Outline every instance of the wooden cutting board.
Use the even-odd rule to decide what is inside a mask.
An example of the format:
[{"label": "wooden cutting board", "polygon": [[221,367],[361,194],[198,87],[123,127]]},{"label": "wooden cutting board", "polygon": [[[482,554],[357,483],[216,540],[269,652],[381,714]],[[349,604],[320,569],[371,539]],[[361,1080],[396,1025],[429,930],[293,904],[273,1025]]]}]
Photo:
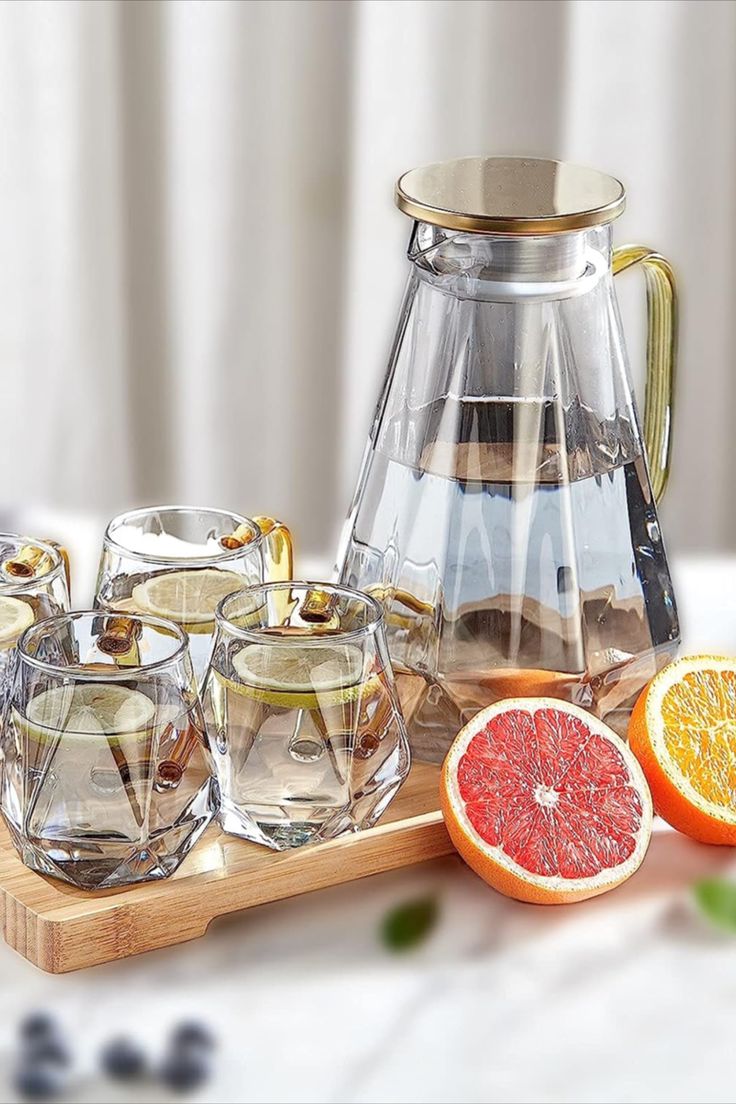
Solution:
[{"label": "wooden cutting board", "polygon": [[0,925],[4,941],[38,967],[51,973],[64,973],[202,937],[212,920],[219,916],[445,855],[453,851],[438,808],[439,767],[418,762],[377,827],[323,844],[280,853],[228,836],[213,826],[170,879],[114,890],[86,892],[29,870],[19,860],[4,826],[0,821]]}]

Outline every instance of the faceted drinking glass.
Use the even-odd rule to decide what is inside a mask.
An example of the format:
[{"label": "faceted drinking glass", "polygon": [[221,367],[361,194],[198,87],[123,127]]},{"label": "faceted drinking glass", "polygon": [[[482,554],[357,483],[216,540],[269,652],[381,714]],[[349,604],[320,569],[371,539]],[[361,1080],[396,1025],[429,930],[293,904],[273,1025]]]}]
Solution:
[{"label": "faceted drinking glass", "polygon": [[94,604],[101,609],[160,616],[181,625],[189,635],[190,650],[197,680],[201,681],[210,655],[215,624],[215,610],[222,597],[249,584],[292,577],[292,544],[289,532],[284,525],[264,516],[254,519],[218,509],[181,506],[162,506],[131,511],[114,518],[106,528]]},{"label": "faceted drinking glass", "polygon": [[212,775],[186,634],[176,625],[154,617],[123,617],[91,611],[54,616],[28,628],[18,643],[2,735],[3,758],[2,811],[19,854],[28,867],[87,889],[107,887],[166,877],[176,869],[212,819],[218,804],[218,787]]},{"label": "faceted drinking glass", "polygon": [[17,641],[25,630],[34,622],[69,609],[69,586],[66,553],[52,543],[14,534],[2,533],[0,537],[0,708],[1,710],[10,675],[10,663]]},{"label": "faceted drinking glass", "polygon": [[220,820],[225,831],[280,850],[372,826],[388,805],[410,769],[409,749],[386,646],[381,606],[370,597],[348,588],[320,583],[284,583],[252,586],[227,598],[218,606],[216,639],[203,690],[203,701],[209,744],[222,794]]}]

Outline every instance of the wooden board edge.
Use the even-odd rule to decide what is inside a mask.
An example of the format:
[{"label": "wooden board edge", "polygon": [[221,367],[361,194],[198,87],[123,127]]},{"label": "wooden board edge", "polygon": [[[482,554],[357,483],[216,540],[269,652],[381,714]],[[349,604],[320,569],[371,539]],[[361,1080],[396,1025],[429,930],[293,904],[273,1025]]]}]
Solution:
[{"label": "wooden board edge", "polygon": [[[30,895],[27,900],[24,892],[11,891],[0,883],[0,894],[8,894],[33,915],[41,919],[67,924],[81,913],[91,919],[129,908],[137,909],[143,896],[149,904],[158,904],[159,900],[199,898],[207,891],[213,918],[220,914],[213,901],[229,894],[233,885],[239,882],[252,880],[256,874],[247,864],[240,870],[236,863],[225,872],[218,868],[209,868],[186,874],[183,868],[172,878],[138,884],[99,894],[93,891],[88,894],[66,898],[62,894],[54,908],[36,908]],[[396,821],[380,824],[362,832],[342,836],[312,848],[275,852],[250,844],[271,858],[266,869],[280,874],[306,863],[310,866],[328,861],[334,854],[356,852],[358,861],[363,852],[386,849],[384,858],[390,856],[397,837],[410,841],[413,848],[420,846],[416,837],[422,836],[435,825],[442,825],[442,814],[438,809]],[[223,846],[241,847],[242,841],[234,837],[223,837]],[[397,866],[410,865],[407,861],[398,861]]]},{"label": "wooden board edge", "polygon": [[53,947],[54,930],[44,918],[12,893],[0,887],[0,929],[4,942],[17,953],[35,965],[40,966],[48,972],[54,972],[53,965],[55,958]]},{"label": "wooden board edge", "polygon": [[374,875],[443,856],[454,852],[439,811],[376,827],[358,837],[344,837],[320,846],[319,860],[311,862],[305,873],[292,870],[295,863],[274,863],[270,876],[254,878],[252,869],[212,878],[203,886],[208,874],[173,882],[158,883],[149,888],[160,892],[137,899],[127,894],[124,903],[114,896],[106,899],[107,909],[87,915],[71,915],[68,905],[45,916],[14,900],[12,932],[4,925],[5,938],[9,945],[46,973],[61,974],[200,938],[215,919],[261,905]]}]

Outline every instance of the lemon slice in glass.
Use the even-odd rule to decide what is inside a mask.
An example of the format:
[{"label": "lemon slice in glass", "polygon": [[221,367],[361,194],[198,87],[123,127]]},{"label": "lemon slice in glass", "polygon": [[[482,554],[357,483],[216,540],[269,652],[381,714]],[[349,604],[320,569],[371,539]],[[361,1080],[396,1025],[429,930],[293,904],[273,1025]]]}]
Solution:
[{"label": "lemon slice in glass", "polygon": [[152,728],[156,709],[153,701],[141,692],[124,686],[78,684],[53,687],[35,696],[28,704],[24,727],[37,741],[44,742],[55,739],[59,733],[65,733],[65,739],[71,736],[83,742],[96,735],[117,738],[135,737],[139,739],[147,739]]},{"label": "lemon slice in glass", "polygon": [[350,644],[322,644],[310,646],[287,646],[253,643],[243,647],[230,661],[239,681],[227,683],[237,692],[267,704],[287,708],[310,709],[354,701],[371,692],[373,685],[378,683],[378,676],[363,677],[363,653],[361,648]]},{"label": "lemon slice in glass", "polygon": [[24,630],[32,624],[35,618],[32,607],[26,601],[8,596],[0,596],[0,650],[7,649],[14,645]]},{"label": "lemon slice in glass", "polygon": [[214,630],[214,616],[216,607],[223,598],[247,585],[247,580],[241,575],[230,571],[206,568],[168,572],[154,576],[134,587],[132,593],[132,601],[138,612],[151,614],[174,621],[191,633],[206,633]]}]

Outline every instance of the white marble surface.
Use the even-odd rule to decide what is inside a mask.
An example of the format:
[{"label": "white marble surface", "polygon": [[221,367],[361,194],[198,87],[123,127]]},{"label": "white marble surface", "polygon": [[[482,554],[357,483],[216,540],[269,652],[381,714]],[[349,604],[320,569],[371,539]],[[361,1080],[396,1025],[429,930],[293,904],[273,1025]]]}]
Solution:
[{"label": "white marble surface", "polygon": [[[486,887],[456,859],[439,861],[251,911],[214,925],[202,941],[73,975],[49,978],[0,945],[0,1051],[8,1049],[17,1015],[31,1007],[50,1004],[78,1038],[86,1056],[70,1101],[168,1100],[153,1086],[117,1094],[89,1073],[94,1044],[117,1029],[160,1045],[167,1026],[185,1014],[208,1018],[222,1039],[216,1077],[195,1100],[226,1102],[729,1101],[734,1099],[733,1027],[736,998],[736,939],[713,932],[690,908],[690,886],[699,876],[736,866],[731,850],[704,847],[664,829],[657,832],[643,869],[620,890],[591,902],[550,910],[509,902]],[[687,560],[675,564],[686,650],[736,650],[736,560]],[[399,958],[381,947],[380,920],[389,907],[428,892],[438,894],[441,918],[430,940]]]}]

